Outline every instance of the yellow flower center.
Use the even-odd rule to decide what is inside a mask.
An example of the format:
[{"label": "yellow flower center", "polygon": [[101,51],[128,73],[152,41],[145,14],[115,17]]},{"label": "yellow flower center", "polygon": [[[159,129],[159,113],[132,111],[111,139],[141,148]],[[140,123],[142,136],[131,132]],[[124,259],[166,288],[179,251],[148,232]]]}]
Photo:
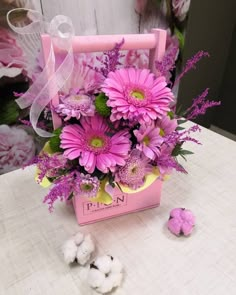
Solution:
[{"label": "yellow flower center", "polygon": [[76,95],[72,97],[74,98],[73,99],[77,101],[81,100],[82,96],[80,95]]},{"label": "yellow flower center", "polygon": [[136,165],[131,168],[131,172],[132,174],[136,174],[137,170],[138,169]]},{"label": "yellow flower center", "polygon": [[104,141],[103,139],[98,137],[95,137],[91,139],[90,145],[95,148],[100,148],[104,146]]},{"label": "yellow flower center", "polygon": [[165,134],[164,130],[161,128],[160,129],[160,133],[159,133],[161,137],[162,135],[162,138]]},{"label": "yellow flower center", "polygon": [[144,93],[142,91],[138,90],[135,90],[131,92],[131,96],[136,99],[139,100],[143,100],[145,97]]},{"label": "yellow flower center", "polygon": [[81,184],[80,187],[82,191],[92,191],[93,187],[93,185],[91,184]]},{"label": "yellow flower center", "polygon": [[143,139],[143,143],[146,145],[149,145],[150,141],[150,138],[147,136],[146,135]]}]

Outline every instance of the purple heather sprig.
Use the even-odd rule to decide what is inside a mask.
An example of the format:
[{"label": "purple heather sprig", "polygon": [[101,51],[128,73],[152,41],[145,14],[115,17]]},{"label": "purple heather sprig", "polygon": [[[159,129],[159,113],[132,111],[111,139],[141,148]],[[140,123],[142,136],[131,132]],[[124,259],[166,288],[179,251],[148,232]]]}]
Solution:
[{"label": "purple heather sprig", "polygon": [[187,114],[187,119],[190,120],[195,119],[197,116],[205,114],[207,109],[215,106],[219,106],[221,104],[220,100],[219,102],[206,100],[209,90],[209,88],[207,88],[197,97],[193,100],[193,104],[188,108],[186,112]]},{"label": "purple heather sprig", "polygon": [[165,168],[169,169],[172,168],[179,172],[187,174],[187,172],[182,165],[179,164],[171,155],[172,154],[165,154],[165,155],[157,159],[157,166],[162,169]]},{"label": "purple heather sprig", "polygon": [[168,83],[170,72],[171,71],[175,68],[175,60],[179,50],[178,44],[176,45],[171,47],[165,54],[162,60],[160,61],[156,61],[155,64],[156,68],[158,71],[158,76],[165,76],[167,80]]},{"label": "purple heather sprig", "polygon": [[28,163],[24,167],[24,168],[28,166],[36,164],[39,170],[38,179],[38,181],[40,184],[45,176],[50,177],[58,177],[59,175],[59,170],[63,170],[67,168],[68,168],[68,166],[67,159],[64,158],[62,154],[56,154],[50,155],[46,153],[42,152],[42,153],[37,156],[36,156]]},{"label": "purple heather sprig", "polygon": [[122,58],[124,55],[120,53],[120,50],[124,43],[124,39],[122,39],[121,42],[117,43],[113,49],[103,53],[103,55],[99,57],[96,57],[96,59],[100,62],[102,66],[100,68],[96,67],[92,67],[91,65],[88,65],[89,68],[95,70],[95,71],[100,73],[106,78],[110,72],[114,72],[117,68],[117,66],[121,65],[120,58]]},{"label": "purple heather sprig", "polygon": [[68,200],[71,194],[73,189],[74,179],[74,172],[69,173],[71,174],[64,175],[62,176],[58,179],[54,181],[54,186],[45,197],[43,201],[43,203],[47,203],[49,207],[49,211],[52,212],[54,208],[54,204],[56,200],[64,201]]},{"label": "purple heather sprig", "polygon": [[193,57],[188,60],[187,61],[185,66],[183,70],[179,76],[176,79],[173,87],[182,79],[184,75],[190,71],[191,69],[195,69],[196,68],[196,64],[204,57],[210,57],[209,53],[204,51],[198,51]]},{"label": "purple heather sprig", "polygon": [[189,136],[190,133],[193,132],[200,132],[201,130],[198,124],[195,125],[181,132],[179,131],[175,131],[165,136],[164,139],[165,144],[170,145],[175,145],[178,143],[182,143],[187,141],[191,141],[198,144],[202,144],[199,141]]}]

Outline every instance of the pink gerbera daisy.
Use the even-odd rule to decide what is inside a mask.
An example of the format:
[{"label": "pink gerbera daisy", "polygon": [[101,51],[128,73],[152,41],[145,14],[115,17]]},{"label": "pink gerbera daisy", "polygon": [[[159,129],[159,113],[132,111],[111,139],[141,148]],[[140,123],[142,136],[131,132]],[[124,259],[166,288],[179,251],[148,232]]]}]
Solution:
[{"label": "pink gerbera daisy", "polygon": [[136,145],[136,148],[144,153],[146,157],[147,157],[152,160],[154,160],[160,153],[160,148],[163,141],[163,139],[160,134],[160,128],[154,126],[156,125],[152,124],[150,125],[144,125],[140,126],[139,130],[134,130],[133,132],[137,139],[139,143],[139,144]]},{"label": "pink gerbera daisy", "polygon": [[126,131],[119,131],[112,135],[110,129],[103,118],[97,115],[90,117],[83,117],[80,121],[80,125],[68,125],[63,128],[61,136],[61,148],[65,149],[64,154],[65,157],[71,160],[78,158],[81,166],[83,166],[88,173],[93,173],[96,168],[104,173],[108,173],[109,171],[114,171],[116,165],[124,166],[130,149],[129,133]]},{"label": "pink gerbera daisy", "polygon": [[170,88],[166,87],[167,84],[164,77],[155,78],[154,74],[150,73],[150,70],[144,69],[139,69],[129,68],[127,69],[120,69],[109,73],[108,77],[104,82],[102,89],[109,98],[106,104],[111,107],[112,111],[110,119],[113,121],[119,120],[122,118],[126,120],[135,121],[142,124],[146,123],[149,124],[158,118],[161,119],[163,115],[169,111],[169,103],[174,98]]}]

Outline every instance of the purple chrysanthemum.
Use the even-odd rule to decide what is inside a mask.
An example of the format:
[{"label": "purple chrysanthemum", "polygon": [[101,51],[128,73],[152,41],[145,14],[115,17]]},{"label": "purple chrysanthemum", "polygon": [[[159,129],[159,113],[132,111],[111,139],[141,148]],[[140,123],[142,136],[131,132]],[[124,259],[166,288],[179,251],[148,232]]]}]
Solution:
[{"label": "purple chrysanthemum", "polygon": [[96,168],[104,173],[108,173],[109,171],[114,171],[116,165],[124,166],[130,150],[130,146],[129,133],[125,130],[116,132],[115,134],[111,134],[111,131],[107,124],[105,119],[97,115],[90,117],[83,117],[80,121],[81,126],[79,125],[68,125],[63,128],[60,138],[61,138],[61,148],[65,149],[64,153],[65,157],[71,160],[78,158],[81,166],[83,166],[88,173],[93,173]]},{"label": "purple chrysanthemum", "polygon": [[102,90],[109,98],[106,105],[112,107],[110,121],[116,121],[121,119],[139,122],[142,124],[149,124],[158,118],[161,119],[163,115],[169,111],[169,105],[173,98],[173,94],[170,89],[166,86],[167,84],[164,77],[155,78],[154,74],[150,73],[150,70],[144,69],[140,70],[140,69],[129,68],[127,69],[120,69],[109,73],[108,77],[104,82]]},{"label": "purple chrysanthemum", "polygon": [[138,151],[134,150],[135,151],[131,152],[130,156],[126,162],[125,166],[121,167],[116,173],[116,181],[119,181],[121,184],[126,185],[132,189],[137,189],[143,185],[145,181],[145,176],[150,173],[152,172],[152,167],[149,163],[150,160]]},{"label": "purple chrysanthemum", "polygon": [[138,141],[138,145],[137,143],[136,148],[144,153],[146,157],[152,160],[154,160],[160,153],[160,147],[163,141],[163,140],[160,134],[160,128],[155,127],[154,123],[151,125],[141,125],[139,129],[140,130],[134,130],[133,132],[137,139]]},{"label": "purple chrysanthemum", "polygon": [[55,111],[64,118],[65,122],[66,121],[72,118],[77,118],[75,119],[79,120],[81,116],[93,116],[95,111],[95,107],[93,103],[93,101],[91,97],[82,93],[81,92],[80,90],[76,91],[77,90],[72,89],[69,94],[64,96],[60,96],[61,103],[55,108]]},{"label": "purple chrysanthemum", "polygon": [[74,186],[74,190],[77,195],[82,197],[91,198],[96,197],[97,194],[100,186],[100,183],[97,177],[92,177],[91,175],[87,174],[86,175],[82,173],[76,173],[76,180]]}]

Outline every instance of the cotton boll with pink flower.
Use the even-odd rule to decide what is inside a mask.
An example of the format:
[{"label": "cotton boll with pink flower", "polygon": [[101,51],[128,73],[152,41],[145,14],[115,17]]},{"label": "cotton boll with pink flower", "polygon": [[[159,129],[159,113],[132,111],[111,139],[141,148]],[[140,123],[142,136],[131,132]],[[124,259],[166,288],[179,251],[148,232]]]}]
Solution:
[{"label": "cotton boll with pink flower", "polygon": [[20,128],[14,127],[10,127],[6,125],[1,125],[0,128],[0,173],[6,173],[19,168],[26,164],[26,163],[30,161],[35,154],[35,150],[36,150],[33,138],[24,130]]},{"label": "cotton boll with pink flower", "polygon": [[104,82],[102,90],[108,97],[107,105],[112,108],[110,117],[111,121],[116,121],[121,119],[133,121],[142,124],[151,124],[152,121],[162,117],[164,115],[169,111],[169,105],[173,98],[173,94],[170,88],[168,88],[164,77],[155,78],[154,74],[151,73],[150,70],[144,69],[141,70],[132,68],[124,69],[122,68],[114,72],[110,72],[107,79]]},{"label": "cotton boll with pink flower", "polygon": [[190,7],[191,1],[192,0],[172,0],[172,4],[174,15],[181,21],[183,21],[186,17]]},{"label": "cotton boll with pink flower", "polygon": [[152,165],[149,164],[149,159],[143,154],[139,151],[137,150],[133,150],[127,160],[125,165],[117,170],[116,173],[115,177],[116,181],[120,182],[121,184],[126,185],[132,189],[137,189],[143,185],[144,184],[146,175],[152,172]]},{"label": "cotton boll with pink flower", "polygon": [[153,124],[149,125],[141,125],[139,129],[133,131],[134,134],[137,139],[138,143],[136,146],[137,149],[143,152],[146,157],[152,160],[154,160],[160,153],[160,148],[163,141],[163,139],[160,134],[160,128],[157,127]]},{"label": "cotton boll with pink flower", "polygon": [[80,125],[72,124],[74,125],[68,125],[64,127],[60,136],[61,140],[61,148],[64,149],[64,156],[71,160],[78,158],[81,166],[83,166],[88,173],[93,173],[96,168],[102,172],[107,173],[114,170],[117,165],[124,166],[130,150],[129,132],[125,130],[116,132],[115,134],[111,134],[111,130],[107,124],[106,120],[98,115],[91,117],[83,117],[80,121]]},{"label": "cotton boll with pink flower", "polygon": [[178,236],[182,235],[187,236],[188,236],[192,233],[195,223],[195,217],[191,211],[184,208],[176,208],[172,210],[171,209],[170,216],[168,223],[168,229],[174,234]]}]

